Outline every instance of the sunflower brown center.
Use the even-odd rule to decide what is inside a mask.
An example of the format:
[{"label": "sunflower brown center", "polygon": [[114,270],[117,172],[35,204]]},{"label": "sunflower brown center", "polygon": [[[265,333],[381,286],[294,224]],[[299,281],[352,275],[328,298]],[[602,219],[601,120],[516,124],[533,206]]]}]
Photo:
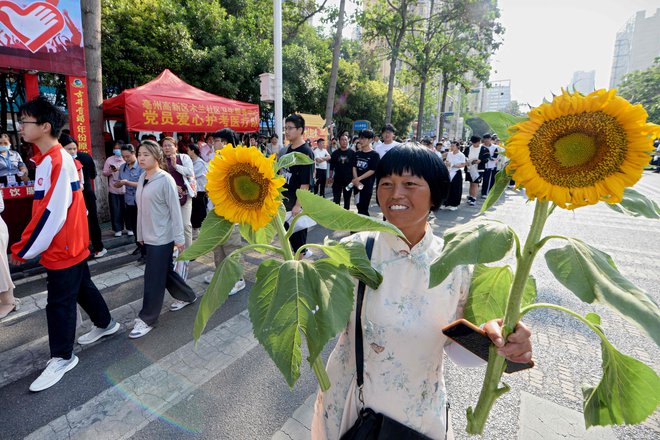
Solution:
[{"label": "sunflower brown center", "polygon": [[564,187],[583,187],[590,186],[619,170],[625,158],[627,149],[627,139],[625,131],[615,118],[600,111],[575,115],[566,115],[544,123],[537,131],[529,144],[530,158],[538,174],[549,183]]},{"label": "sunflower brown center", "polygon": [[247,164],[239,163],[233,167],[228,177],[229,191],[235,201],[240,204],[250,208],[260,207],[264,202],[269,182],[257,169]]}]

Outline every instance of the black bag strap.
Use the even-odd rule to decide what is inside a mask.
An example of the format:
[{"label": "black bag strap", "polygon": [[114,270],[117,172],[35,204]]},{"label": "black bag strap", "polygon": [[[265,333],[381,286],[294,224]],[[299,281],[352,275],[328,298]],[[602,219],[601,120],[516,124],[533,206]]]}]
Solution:
[{"label": "black bag strap", "polygon": [[[363,281],[359,281],[356,304],[355,342],[356,363],[357,375],[357,384],[360,389],[360,399],[362,402],[362,395],[361,388],[363,384],[363,377],[364,361],[362,324],[361,317],[365,291],[366,287]],[[373,234],[368,236],[365,246],[367,256],[370,261],[371,259],[375,238]]]}]

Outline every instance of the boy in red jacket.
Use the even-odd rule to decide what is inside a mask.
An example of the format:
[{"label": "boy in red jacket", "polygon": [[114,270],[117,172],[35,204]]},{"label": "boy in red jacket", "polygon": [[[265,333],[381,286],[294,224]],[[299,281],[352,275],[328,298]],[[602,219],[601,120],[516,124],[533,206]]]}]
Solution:
[{"label": "boy in red jacket", "polygon": [[42,374],[31,384],[30,390],[34,392],[41,391],[54,385],[69,371],[77,365],[78,359],[73,350],[76,327],[76,301],[85,310],[94,324],[92,330],[78,339],[79,344],[89,344],[105,336],[117,332],[120,326],[111,317],[105,301],[92,281],[87,263],[89,239],[85,206],[78,173],[72,157],[59,144],[58,137],[67,117],[43,96],[23,104],[19,111],[21,118],[19,122],[20,134],[25,141],[36,145],[40,151],[32,159],[36,165],[32,218],[22,235],[21,240],[11,247],[10,263],[19,264],[41,254],[40,262],[47,270],[47,317],[51,358]]}]

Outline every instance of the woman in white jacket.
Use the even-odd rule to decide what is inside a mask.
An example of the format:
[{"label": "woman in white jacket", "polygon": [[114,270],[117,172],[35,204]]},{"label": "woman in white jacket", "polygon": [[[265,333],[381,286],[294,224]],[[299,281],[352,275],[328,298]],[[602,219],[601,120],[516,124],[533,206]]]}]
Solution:
[{"label": "woman in white jacket", "polygon": [[[14,287],[10,274],[7,257],[7,248],[9,237],[8,228],[0,216],[0,319],[4,318],[11,312],[19,309],[20,305],[20,300],[14,297],[13,292]],[[0,190],[0,213],[4,212],[4,202],[2,193]]]},{"label": "woman in white jacket", "polygon": [[177,188],[173,177],[163,170],[164,164],[163,152],[158,144],[152,141],[143,141],[138,150],[138,164],[146,171],[139,178],[136,193],[136,202],[138,209],[137,228],[137,240],[144,245],[146,251],[145,264],[143,304],[129,338],[139,338],[151,331],[160,314],[164,299],[165,288],[176,300],[169,309],[176,311],[197,300],[195,293],[173,269],[173,250],[175,245],[181,252],[184,248],[184,231]]},{"label": "woman in white jacket", "polygon": [[166,162],[166,166],[165,171],[168,171],[173,178],[176,184],[184,229],[185,239],[185,247],[189,247],[192,243],[192,225],[191,221],[192,209],[192,198],[188,191],[186,181],[191,186],[196,184],[193,162],[187,154],[177,154],[177,142],[171,137],[165,137],[162,143],[162,147]]}]

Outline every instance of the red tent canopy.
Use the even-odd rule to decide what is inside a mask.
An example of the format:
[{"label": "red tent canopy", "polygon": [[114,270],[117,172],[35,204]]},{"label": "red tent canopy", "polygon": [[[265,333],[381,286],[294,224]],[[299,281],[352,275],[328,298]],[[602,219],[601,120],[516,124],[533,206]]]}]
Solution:
[{"label": "red tent canopy", "polygon": [[239,132],[259,131],[259,108],[257,104],[250,104],[217,96],[191,86],[166,69],[155,79],[139,87],[125,90],[121,94],[103,101],[103,112],[106,119],[125,121],[128,131],[200,132],[209,132],[228,127]]}]

